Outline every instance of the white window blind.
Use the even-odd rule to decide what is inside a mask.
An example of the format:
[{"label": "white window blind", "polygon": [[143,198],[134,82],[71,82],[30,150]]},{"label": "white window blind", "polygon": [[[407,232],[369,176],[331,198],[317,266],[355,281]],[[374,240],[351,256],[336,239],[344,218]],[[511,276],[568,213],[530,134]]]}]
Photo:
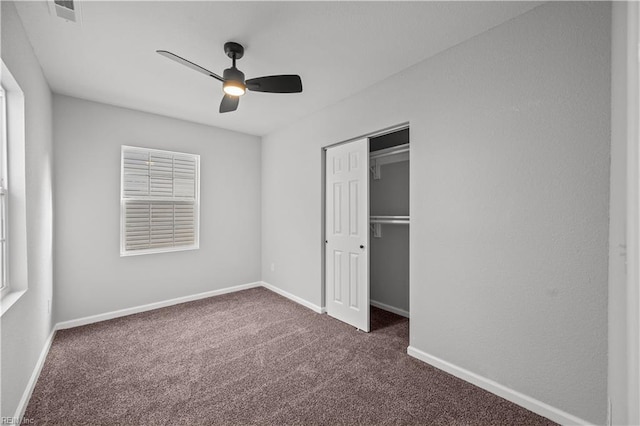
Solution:
[{"label": "white window blind", "polygon": [[122,146],[121,205],[121,255],[127,255],[191,249],[199,247],[199,156],[197,155],[126,146]]}]

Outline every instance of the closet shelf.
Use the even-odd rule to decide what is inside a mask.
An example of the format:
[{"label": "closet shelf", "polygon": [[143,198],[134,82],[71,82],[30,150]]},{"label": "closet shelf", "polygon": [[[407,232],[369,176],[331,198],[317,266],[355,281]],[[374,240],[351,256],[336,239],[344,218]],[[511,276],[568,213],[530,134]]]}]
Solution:
[{"label": "closet shelf", "polygon": [[409,143],[400,145],[376,151],[371,152],[369,156],[369,160],[370,169],[373,174],[373,178],[377,180],[381,178],[381,174],[380,170],[382,165],[405,161],[409,161]]},{"label": "closet shelf", "polygon": [[382,238],[382,224],[396,224],[409,225],[410,221],[410,216],[370,216],[370,221],[369,219],[371,229],[375,238]]}]

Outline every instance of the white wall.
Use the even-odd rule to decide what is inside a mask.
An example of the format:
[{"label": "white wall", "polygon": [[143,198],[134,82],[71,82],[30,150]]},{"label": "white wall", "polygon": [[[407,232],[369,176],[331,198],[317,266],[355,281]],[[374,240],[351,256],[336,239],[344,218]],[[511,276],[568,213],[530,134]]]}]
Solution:
[{"label": "white wall", "polygon": [[52,319],[47,307],[52,291],[52,161],[51,157],[52,143],[52,115],[51,94],[12,1],[1,1],[1,57],[24,92],[25,104],[25,140],[26,196],[28,291],[1,318],[1,388],[0,417],[13,417],[52,327]]},{"label": "white wall", "polygon": [[[260,281],[260,261],[261,239],[260,206],[261,145],[258,137],[59,95],[54,95],[55,197],[55,250],[54,269],[56,321],[64,321],[252,282]],[[125,257],[119,256],[120,198],[120,145],[138,146],[199,154],[201,158],[200,231],[200,250]]]},{"label": "white wall", "polygon": [[[264,138],[262,157],[263,280],[316,304],[322,304],[321,147],[408,121],[411,127],[411,252],[410,267],[411,315],[410,344],[418,349],[597,425],[605,423],[607,398],[607,285],[610,124],[610,5],[606,3],[548,3],[442,53],[356,95]],[[275,262],[275,273],[268,267]]]}]

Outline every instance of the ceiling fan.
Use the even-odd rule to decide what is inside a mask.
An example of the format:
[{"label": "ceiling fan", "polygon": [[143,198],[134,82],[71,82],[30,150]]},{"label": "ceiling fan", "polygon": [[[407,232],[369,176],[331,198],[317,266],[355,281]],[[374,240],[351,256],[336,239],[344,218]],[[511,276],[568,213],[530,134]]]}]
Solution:
[{"label": "ceiling fan", "polygon": [[244,53],[244,49],[242,45],[234,42],[227,42],[224,46],[224,51],[232,60],[232,66],[224,70],[222,77],[198,65],[168,51],[162,50],[157,50],[156,52],[179,63],[216,79],[222,82],[224,95],[221,102],[219,110],[220,113],[235,111],[238,107],[239,99],[247,90],[260,92],[277,93],[298,93],[302,92],[302,82],[299,75],[276,75],[259,77],[245,80],[245,75],[236,66],[236,60],[242,58]]}]

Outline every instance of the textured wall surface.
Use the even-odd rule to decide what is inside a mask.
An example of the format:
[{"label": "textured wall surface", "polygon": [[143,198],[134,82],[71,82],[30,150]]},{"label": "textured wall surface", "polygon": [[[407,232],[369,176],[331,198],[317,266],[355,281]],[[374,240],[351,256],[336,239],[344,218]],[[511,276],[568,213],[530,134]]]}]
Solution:
[{"label": "textured wall surface", "polygon": [[410,338],[413,347],[595,424],[605,423],[607,407],[607,284],[610,127],[610,5],[606,3],[570,3],[548,3],[435,56],[333,106],[264,138],[262,184],[263,280],[316,304],[322,304],[322,147],[405,122],[411,125]]},{"label": "textured wall surface", "polygon": [[[54,95],[55,187],[55,281],[56,321],[64,321],[252,282],[260,280],[260,156],[261,149],[258,137],[59,95]],[[200,154],[200,246],[198,250],[120,257],[120,145],[136,146]]]}]

